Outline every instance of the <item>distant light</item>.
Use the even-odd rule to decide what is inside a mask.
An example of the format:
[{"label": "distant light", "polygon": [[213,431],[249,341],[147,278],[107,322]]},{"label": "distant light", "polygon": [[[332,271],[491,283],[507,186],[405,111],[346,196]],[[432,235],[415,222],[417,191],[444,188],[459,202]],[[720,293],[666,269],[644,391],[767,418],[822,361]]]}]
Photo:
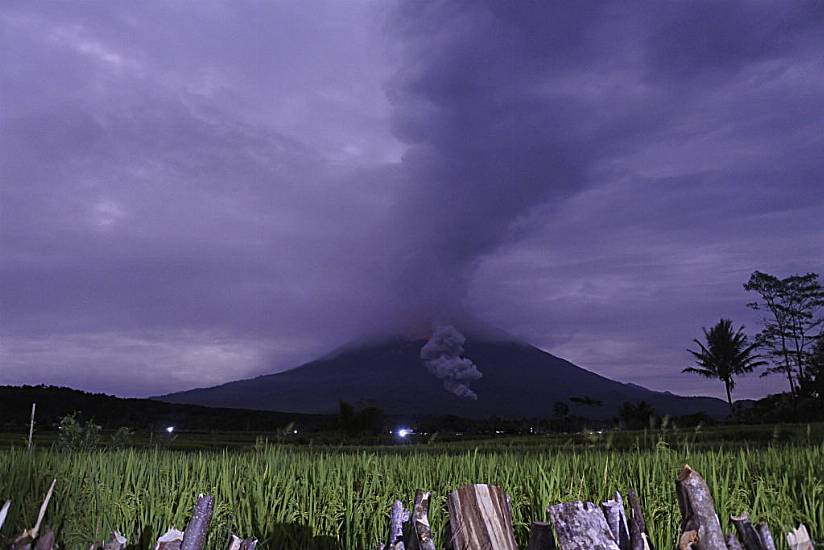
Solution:
[{"label": "distant light", "polygon": [[405,438],[411,434],[413,433],[411,429],[406,428],[402,428],[397,431],[398,436],[401,438]]},{"label": "distant light", "polygon": [[298,430],[296,429],[294,429],[292,433],[294,434],[298,434]]},{"label": "distant light", "polygon": [[502,434],[505,432],[502,430],[496,430],[495,433],[498,434]]},{"label": "distant light", "polygon": [[167,426],[165,429],[166,432],[170,434],[174,432],[175,428],[174,426]]}]

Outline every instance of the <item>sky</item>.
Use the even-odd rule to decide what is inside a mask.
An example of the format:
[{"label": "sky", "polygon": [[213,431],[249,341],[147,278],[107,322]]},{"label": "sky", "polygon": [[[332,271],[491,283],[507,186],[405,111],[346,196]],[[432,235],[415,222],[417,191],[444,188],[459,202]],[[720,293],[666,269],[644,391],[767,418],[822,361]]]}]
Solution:
[{"label": "sky", "polygon": [[[817,2],[416,2],[311,0],[271,2],[5,2],[0,9],[0,384],[55,384],[127,396],[145,396],[210,385],[290,368],[353,340],[388,333],[418,334],[439,323],[473,318],[607,377],[682,394],[723,395],[722,384],[684,374],[692,339],[724,316],[755,335],[760,320],[742,286],[755,269],[779,275],[824,271],[824,56],[824,4]],[[751,376],[739,380],[734,397],[756,397],[784,389],[783,379]]]}]

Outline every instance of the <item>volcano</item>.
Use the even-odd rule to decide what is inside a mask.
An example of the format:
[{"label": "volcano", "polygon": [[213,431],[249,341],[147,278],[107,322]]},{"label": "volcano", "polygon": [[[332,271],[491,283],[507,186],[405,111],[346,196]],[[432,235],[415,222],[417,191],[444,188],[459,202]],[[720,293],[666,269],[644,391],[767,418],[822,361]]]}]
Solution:
[{"label": "volcano", "polygon": [[[462,399],[446,389],[443,382],[428,371],[421,359],[421,350],[427,341],[407,338],[395,338],[349,346],[324,357],[285,371],[210,387],[169,394],[154,398],[168,402],[218,407],[329,414],[337,412],[341,400],[357,406],[376,406],[391,414],[419,416],[438,415],[455,415],[471,418],[499,417],[506,418],[539,418],[551,416],[554,403],[561,401],[569,404],[572,413],[595,419],[612,418],[624,402],[636,403],[643,400],[652,405],[659,414],[682,415],[704,413],[717,417],[724,416],[728,410],[726,403],[719,399],[707,397],[685,397],[612,380],[584,369],[530,345],[510,339],[494,339],[470,336],[466,342],[464,356],[476,364],[483,376],[470,384],[477,399]],[[569,397],[589,398],[589,405],[570,402]]]}]

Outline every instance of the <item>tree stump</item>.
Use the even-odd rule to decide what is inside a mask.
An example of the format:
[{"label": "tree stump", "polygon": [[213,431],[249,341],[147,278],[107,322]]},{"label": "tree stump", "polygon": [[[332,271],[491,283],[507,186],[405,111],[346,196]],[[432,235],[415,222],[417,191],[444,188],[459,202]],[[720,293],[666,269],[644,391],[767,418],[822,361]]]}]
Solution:
[{"label": "tree stump", "polygon": [[451,538],[446,544],[455,550],[517,550],[512,527],[512,521],[506,497],[499,486],[476,484],[464,486],[450,493],[448,497],[449,523]]},{"label": "tree stump", "polygon": [[637,493],[633,488],[629,488],[627,496],[632,512],[632,516],[629,520],[630,546],[631,550],[654,550],[653,544],[651,543],[644,516]]},{"label": "tree stump", "polygon": [[205,545],[214,504],[214,498],[209,495],[201,495],[195,504],[192,516],[185,530],[180,548],[182,550],[201,550]]},{"label": "tree stump", "polygon": [[737,516],[731,516],[730,519],[736,530],[742,546],[744,550],[764,550],[760,537],[756,531],[749,518],[748,514],[745,512]]},{"label": "tree stump", "polygon": [[404,509],[402,501],[396,500],[393,504],[390,514],[389,531],[387,544],[383,547],[387,550],[405,550],[404,535],[404,524],[409,520],[409,514],[408,510]]},{"label": "tree stump", "polygon": [[728,550],[743,550],[743,547],[734,533],[731,533],[727,535],[726,541],[726,545]]},{"label": "tree stump", "polygon": [[549,512],[558,537],[559,546],[561,550],[620,550],[618,545],[614,539],[606,520],[600,508],[591,502],[576,501],[549,506]]},{"label": "tree stump", "polygon": [[180,550],[184,535],[184,533],[174,528],[170,528],[169,530],[158,538],[156,543],[155,550]]},{"label": "tree stump", "polygon": [[435,542],[432,537],[431,528],[428,518],[428,514],[431,495],[430,491],[417,490],[415,496],[411,516],[411,520],[408,526],[408,534],[406,540],[406,544],[407,550],[436,550]]},{"label": "tree stump", "polygon": [[726,541],[714,505],[710,491],[704,479],[688,465],[685,465],[677,478],[676,485],[679,506],[682,516],[682,533],[697,531],[697,539],[690,544],[696,550],[726,550]]},{"label": "tree stump", "polygon": [[621,550],[631,550],[630,537],[629,530],[622,498],[621,494],[616,492],[614,498],[603,502],[601,508],[613,538],[616,542]]},{"label": "tree stump", "polygon": [[807,530],[805,524],[800,524],[798,528],[794,529],[789,533],[787,533],[786,537],[790,550],[815,550]]},{"label": "tree stump", "polygon": [[777,550],[771,533],[769,527],[766,523],[762,522],[757,525],[756,529],[761,540],[763,547],[767,550]]}]

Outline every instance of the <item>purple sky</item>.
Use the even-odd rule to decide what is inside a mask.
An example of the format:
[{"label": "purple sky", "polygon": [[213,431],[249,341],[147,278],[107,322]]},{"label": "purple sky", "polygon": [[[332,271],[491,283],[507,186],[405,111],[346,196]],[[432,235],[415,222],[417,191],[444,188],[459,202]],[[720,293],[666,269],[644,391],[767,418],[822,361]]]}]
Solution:
[{"label": "purple sky", "polygon": [[[758,331],[741,285],[755,269],[781,275],[824,270],[824,4],[817,2],[568,3],[564,2],[312,2],[84,2],[6,2],[0,9],[0,384],[50,383],[125,395],[146,395],[208,385],[290,367],[356,338],[382,331],[418,330],[430,322],[470,315],[605,376],[677,392],[722,395],[722,385],[683,374],[692,338],[723,315]],[[735,396],[749,397],[783,389],[782,379],[740,379]]]}]

